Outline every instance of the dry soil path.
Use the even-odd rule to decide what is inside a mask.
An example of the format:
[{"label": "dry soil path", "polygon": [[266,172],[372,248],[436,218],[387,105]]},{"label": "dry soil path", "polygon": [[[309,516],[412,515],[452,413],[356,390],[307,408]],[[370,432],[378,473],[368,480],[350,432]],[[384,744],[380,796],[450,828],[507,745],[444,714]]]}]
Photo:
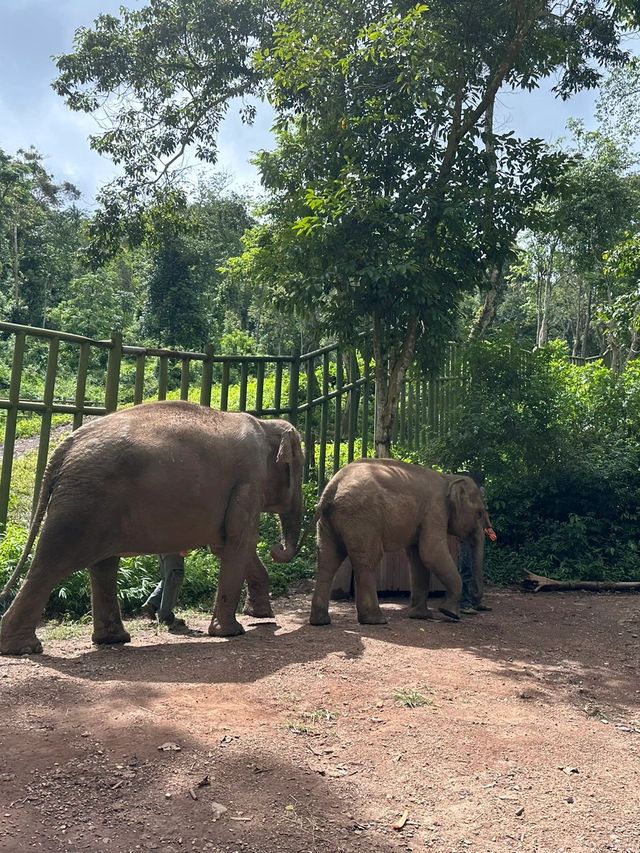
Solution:
[{"label": "dry soil path", "polygon": [[[335,604],[333,625],[324,629],[307,626],[308,598],[276,601],[277,619],[270,624],[243,617],[247,635],[229,640],[169,635],[139,621],[130,623],[134,640],[128,647],[92,649],[88,631],[73,640],[53,640],[44,629],[45,654],[36,658],[0,658],[0,851],[219,851],[223,853],[390,853],[394,851],[536,851],[542,853],[597,851],[640,851],[640,597],[573,593],[532,596],[513,591],[493,594],[494,612],[456,623],[407,621],[404,602],[386,602],[388,627],[358,627],[350,603]],[[428,701],[420,707],[405,707],[393,696],[400,689],[419,691]]]}]

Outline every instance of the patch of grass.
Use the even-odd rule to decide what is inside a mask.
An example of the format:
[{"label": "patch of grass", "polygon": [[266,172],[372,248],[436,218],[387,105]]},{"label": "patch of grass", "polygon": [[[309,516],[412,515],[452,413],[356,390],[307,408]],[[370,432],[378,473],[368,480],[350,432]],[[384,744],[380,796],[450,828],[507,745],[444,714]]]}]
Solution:
[{"label": "patch of grass", "polygon": [[290,731],[295,734],[304,735],[314,737],[320,734],[317,729],[310,725],[308,725],[303,722],[294,720],[289,720],[286,725],[289,730]]},{"label": "patch of grass", "polygon": [[321,733],[316,726],[323,724],[330,724],[335,722],[340,714],[325,708],[319,708],[312,711],[305,711],[300,713],[300,718],[296,720],[289,720],[286,725],[289,730],[295,734],[301,734],[309,736],[317,736]]},{"label": "patch of grass", "polygon": [[394,699],[396,703],[409,708],[414,708],[433,704],[431,700],[423,694],[414,689],[399,689],[394,692]]},{"label": "patch of grass", "polygon": [[313,723],[328,723],[333,722],[338,718],[339,714],[336,712],[323,708],[319,708],[309,712],[303,712],[301,716],[305,719]]},{"label": "patch of grass", "polygon": [[92,622],[90,614],[87,614],[79,620],[72,621],[65,619],[59,622],[50,621],[44,629],[44,635],[47,640],[63,640],[76,639],[84,637],[90,632]]}]

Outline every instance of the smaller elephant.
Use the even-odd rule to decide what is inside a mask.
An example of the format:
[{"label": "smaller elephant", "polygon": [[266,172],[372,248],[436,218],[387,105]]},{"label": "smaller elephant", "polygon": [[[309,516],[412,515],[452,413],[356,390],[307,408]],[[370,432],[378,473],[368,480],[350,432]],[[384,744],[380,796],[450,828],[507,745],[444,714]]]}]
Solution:
[{"label": "smaller elephant", "polygon": [[314,625],[330,624],[329,599],[334,577],[341,562],[349,556],[354,570],[358,622],[365,624],[385,624],[386,620],[380,608],[377,595],[376,570],[385,552],[406,550],[411,564],[411,618],[429,618],[427,602],[431,569],[445,587],[446,597],[440,611],[451,619],[458,620],[462,579],[448,549],[447,533],[472,542],[474,547],[474,571],[480,584],[484,551],[484,528],[490,525],[482,494],[472,479],[466,476],[446,475],[430,469],[392,459],[364,459],[349,464],[334,476],[323,492],[317,510],[318,553],[315,590],[312,601],[310,623]]}]

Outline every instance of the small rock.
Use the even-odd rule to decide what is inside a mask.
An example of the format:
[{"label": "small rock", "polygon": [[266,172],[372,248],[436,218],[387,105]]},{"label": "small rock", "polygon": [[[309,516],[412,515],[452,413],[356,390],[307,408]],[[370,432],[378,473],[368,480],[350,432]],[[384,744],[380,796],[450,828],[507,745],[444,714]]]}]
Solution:
[{"label": "small rock", "polygon": [[213,821],[217,820],[223,815],[227,812],[227,808],[223,805],[219,803],[214,802],[212,803]]},{"label": "small rock", "polygon": [[181,747],[176,744],[177,743],[171,742],[166,742],[156,748],[160,751],[181,751]]},{"label": "small rock", "polygon": [[523,815],[525,810],[524,806],[520,806],[515,812],[515,816],[519,817]]}]

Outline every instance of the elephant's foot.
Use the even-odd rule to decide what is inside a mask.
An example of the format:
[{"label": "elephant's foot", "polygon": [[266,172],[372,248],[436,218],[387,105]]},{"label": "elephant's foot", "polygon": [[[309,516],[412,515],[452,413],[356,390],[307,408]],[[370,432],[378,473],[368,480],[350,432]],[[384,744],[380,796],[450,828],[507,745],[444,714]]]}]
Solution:
[{"label": "elephant's foot", "polygon": [[128,631],[121,625],[111,625],[98,628],[92,633],[92,643],[96,645],[105,645],[122,644],[131,642],[131,637]]},{"label": "elephant's foot", "polygon": [[43,650],[42,644],[35,633],[25,634],[9,635],[0,637],[0,654],[5,655],[17,655],[40,654]]},{"label": "elephant's foot", "polygon": [[321,608],[312,608],[310,615],[309,621],[310,625],[319,626],[327,625],[331,624],[331,618],[327,608]]},{"label": "elephant's foot", "polygon": [[388,623],[387,618],[383,615],[381,611],[374,612],[362,614],[358,612],[358,621],[360,624],[371,625],[384,625]]},{"label": "elephant's foot", "polygon": [[427,607],[423,605],[417,605],[409,608],[407,612],[408,618],[414,619],[425,620],[433,619],[433,614],[431,610]]},{"label": "elephant's foot", "polygon": [[235,619],[229,621],[221,622],[215,615],[208,628],[208,633],[210,636],[221,637],[227,637],[238,636],[244,634],[245,630],[241,624]]},{"label": "elephant's foot", "polygon": [[243,612],[246,615],[256,618],[274,618],[274,613],[270,602],[268,599],[263,602],[255,602],[250,599],[248,599],[245,605]]},{"label": "elephant's foot", "polygon": [[453,611],[443,606],[439,608],[440,612],[451,621],[460,621],[459,613]]}]

